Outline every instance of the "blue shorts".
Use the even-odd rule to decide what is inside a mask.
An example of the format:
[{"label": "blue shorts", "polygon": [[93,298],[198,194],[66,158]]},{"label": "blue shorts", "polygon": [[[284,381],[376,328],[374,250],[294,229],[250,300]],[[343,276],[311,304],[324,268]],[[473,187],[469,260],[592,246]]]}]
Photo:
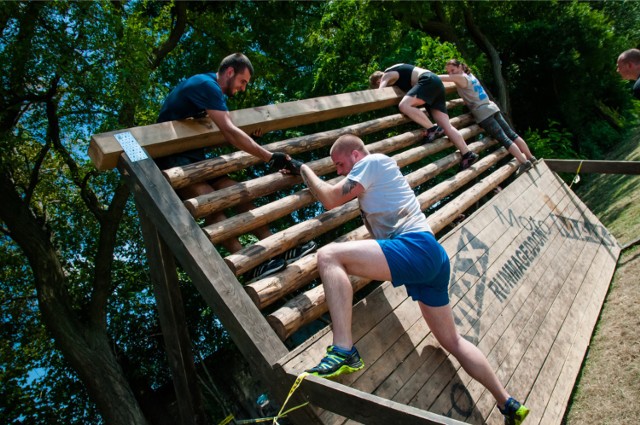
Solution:
[{"label": "blue shorts", "polygon": [[412,299],[433,307],[443,306],[449,304],[448,290],[450,274],[450,265],[449,258],[445,250],[437,241],[434,235],[429,232],[416,232],[401,235],[392,239],[384,240],[377,240],[384,254],[391,272],[393,286],[404,285],[409,295]]}]

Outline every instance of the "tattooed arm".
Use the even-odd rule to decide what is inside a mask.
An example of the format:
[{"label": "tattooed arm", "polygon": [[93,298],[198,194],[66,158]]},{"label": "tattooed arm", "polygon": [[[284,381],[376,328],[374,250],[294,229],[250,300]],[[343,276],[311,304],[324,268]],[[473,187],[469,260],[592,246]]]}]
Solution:
[{"label": "tattooed arm", "polygon": [[345,203],[353,199],[363,192],[364,188],[360,184],[346,178],[333,185],[326,182],[318,177],[306,164],[301,167],[301,175],[314,196],[323,204],[326,209],[332,209]]}]

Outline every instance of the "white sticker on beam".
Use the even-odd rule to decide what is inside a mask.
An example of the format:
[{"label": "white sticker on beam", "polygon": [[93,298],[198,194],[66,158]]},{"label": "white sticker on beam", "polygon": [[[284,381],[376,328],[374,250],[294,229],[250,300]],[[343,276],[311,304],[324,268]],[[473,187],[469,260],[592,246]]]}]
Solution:
[{"label": "white sticker on beam", "polygon": [[127,155],[130,161],[135,162],[148,158],[146,153],[134,137],[130,132],[124,132],[113,135],[118,141]]}]

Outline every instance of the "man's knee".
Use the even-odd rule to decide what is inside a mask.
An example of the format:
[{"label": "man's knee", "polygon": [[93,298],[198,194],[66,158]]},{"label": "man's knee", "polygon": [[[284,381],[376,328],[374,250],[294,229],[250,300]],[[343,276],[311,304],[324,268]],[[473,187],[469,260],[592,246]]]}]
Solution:
[{"label": "man's knee", "polygon": [[342,246],[337,246],[343,244],[330,244],[324,246],[317,251],[317,265],[319,269],[327,266],[336,264],[343,265],[345,261],[349,256],[348,252],[345,251],[345,249],[337,249],[340,248],[345,248]]},{"label": "man's knee", "polygon": [[332,249],[331,245],[327,245],[317,250],[317,265],[319,269],[324,267],[329,264],[333,261],[335,261],[335,256]]},{"label": "man's knee", "polygon": [[412,107],[410,104],[401,102],[399,105],[399,108],[400,112],[406,115],[407,113]]}]

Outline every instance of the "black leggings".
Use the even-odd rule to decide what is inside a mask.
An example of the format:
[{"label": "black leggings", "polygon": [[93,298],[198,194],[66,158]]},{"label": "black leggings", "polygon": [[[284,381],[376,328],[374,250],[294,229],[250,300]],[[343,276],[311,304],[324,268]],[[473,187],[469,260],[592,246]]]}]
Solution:
[{"label": "black leggings", "polygon": [[519,136],[509,125],[504,118],[501,112],[497,112],[478,124],[491,136],[497,140],[507,149],[508,149]]}]

